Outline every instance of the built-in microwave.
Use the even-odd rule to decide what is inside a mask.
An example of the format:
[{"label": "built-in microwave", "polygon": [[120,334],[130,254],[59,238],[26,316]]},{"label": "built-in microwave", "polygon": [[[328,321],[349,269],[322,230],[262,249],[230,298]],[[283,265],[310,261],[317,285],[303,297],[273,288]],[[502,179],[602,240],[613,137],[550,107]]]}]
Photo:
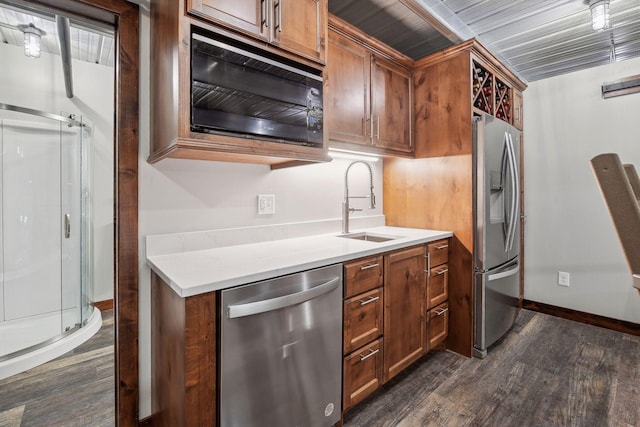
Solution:
[{"label": "built-in microwave", "polygon": [[191,41],[191,130],[195,132],[206,132],[312,146],[323,146],[323,85],[321,72],[270,54],[212,33],[201,33],[193,31]]}]

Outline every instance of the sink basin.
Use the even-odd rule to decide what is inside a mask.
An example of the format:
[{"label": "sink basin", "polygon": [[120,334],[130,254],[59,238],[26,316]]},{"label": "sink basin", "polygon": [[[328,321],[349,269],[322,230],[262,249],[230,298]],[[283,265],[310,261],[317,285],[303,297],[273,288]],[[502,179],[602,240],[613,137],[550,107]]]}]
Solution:
[{"label": "sink basin", "polygon": [[397,239],[401,236],[394,236],[378,234],[366,232],[356,232],[358,233],[353,233],[337,235],[339,237],[366,241],[377,242],[384,242]]}]

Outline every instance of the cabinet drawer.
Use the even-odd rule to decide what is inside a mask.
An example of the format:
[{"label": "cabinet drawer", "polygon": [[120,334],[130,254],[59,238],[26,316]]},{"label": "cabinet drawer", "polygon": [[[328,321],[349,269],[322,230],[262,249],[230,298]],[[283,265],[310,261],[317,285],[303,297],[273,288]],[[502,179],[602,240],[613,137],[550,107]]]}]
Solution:
[{"label": "cabinet drawer", "polygon": [[344,354],[348,353],[352,350],[362,346],[382,335],[383,317],[383,297],[382,288],[378,288],[353,297],[344,301]]},{"label": "cabinet drawer", "polygon": [[448,262],[448,255],[449,241],[450,240],[446,239],[433,242],[428,244],[428,249],[430,260],[430,266],[434,267]]},{"label": "cabinet drawer", "polygon": [[383,280],[383,256],[376,256],[344,264],[344,268],[345,298],[351,297],[366,291],[382,286]]},{"label": "cabinet drawer", "polygon": [[448,308],[448,303],[444,303],[428,311],[427,316],[427,351],[432,350],[440,344],[444,342],[448,334],[449,313]]},{"label": "cabinet drawer", "polygon": [[383,351],[382,337],[366,346],[360,348],[344,358],[344,367],[343,412],[358,403],[375,391],[382,384],[383,366],[382,349]]},{"label": "cabinet drawer", "polygon": [[444,264],[430,269],[430,275],[427,287],[427,309],[430,309],[448,300],[448,264]]}]

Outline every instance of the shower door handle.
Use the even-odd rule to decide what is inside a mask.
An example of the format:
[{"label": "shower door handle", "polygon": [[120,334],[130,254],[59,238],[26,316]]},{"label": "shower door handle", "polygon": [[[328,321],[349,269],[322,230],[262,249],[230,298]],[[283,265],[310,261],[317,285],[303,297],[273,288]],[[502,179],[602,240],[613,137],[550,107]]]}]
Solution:
[{"label": "shower door handle", "polygon": [[71,225],[70,222],[70,213],[69,215],[68,213],[64,215],[64,230],[65,238],[70,238]]}]

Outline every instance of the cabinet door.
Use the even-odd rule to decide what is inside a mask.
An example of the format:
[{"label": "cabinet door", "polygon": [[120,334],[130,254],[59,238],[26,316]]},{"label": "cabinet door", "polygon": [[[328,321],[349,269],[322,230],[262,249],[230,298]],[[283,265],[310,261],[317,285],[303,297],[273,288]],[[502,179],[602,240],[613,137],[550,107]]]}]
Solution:
[{"label": "cabinet door", "polygon": [[269,35],[268,30],[268,0],[187,0],[186,4],[188,13],[202,17],[206,19],[212,19],[218,23],[257,37],[261,39],[268,40]]},{"label": "cabinet door", "polygon": [[373,144],[378,147],[405,152],[413,152],[412,139],[412,80],[410,71],[382,58],[373,55],[371,66],[371,97]]},{"label": "cabinet door", "polygon": [[448,265],[444,264],[433,268],[430,271],[427,288],[427,309],[430,309],[448,300]]},{"label": "cabinet door", "polygon": [[352,41],[333,32],[329,32],[329,39],[327,65],[325,71],[325,81],[326,85],[325,96],[325,129],[328,129],[330,140],[365,145],[370,145],[370,139],[369,80],[370,74],[369,53],[364,47]]},{"label": "cabinet door", "polygon": [[428,250],[430,262],[430,267],[435,267],[439,265],[447,263],[448,261],[449,239],[437,241],[428,244]]},{"label": "cabinet door", "polygon": [[327,29],[328,9],[328,0],[272,0],[273,28],[273,42],[286,50],[320,62],[325,62],[325,41]]},{"label": "cabinet door", "polygon": [[431,350],[443,343],[448,335],[449,314],[448,309],[448,303],[444,303],[430,310],[427,315],[427,350]]},{"label": "cabinet door", "polygon": [[513,125],[520,130],[523,130],[523,100],[522,93],[514,89],[513,92]]},{"label": "cabinet door", "polygon": [[350,352],[354,349],[360,347],[382,335],[383,313],[383,302],[382,287],[351,298],[344,301],[344,343],[343,348],[345,354]]},{"label": "cabinet door", "polygon": [[344,264],[344,280],[345,298],[382,286],[383,282],[383,256],[373,256]]},{"label": "cabinet door", "polygon": [[425,284],[426,252],[425,247],[421,246],[391,253],[385,257],[384,306],[384,377],[386,382],[420,357],[425,351]]},{"label": "cabinet door", "polygon": [[343,394],[343,412],[358,403],[375,391],[382,384],[383,346],[382,339],[379,339],[355,351],[349,355],[344,359],[343,371],[344,375]]}]

